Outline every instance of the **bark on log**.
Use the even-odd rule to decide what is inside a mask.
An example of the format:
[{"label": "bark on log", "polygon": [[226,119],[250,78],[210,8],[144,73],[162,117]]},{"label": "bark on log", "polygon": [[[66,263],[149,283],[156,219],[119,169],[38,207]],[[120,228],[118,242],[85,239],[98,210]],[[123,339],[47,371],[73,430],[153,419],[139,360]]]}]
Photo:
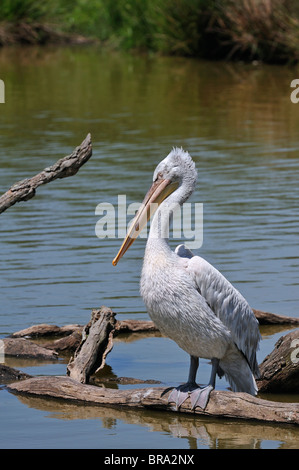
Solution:
[{"label": "bark on log", "polygon": [[54,351],[47,349],[32,342],[24,338],[5,338],[1,340],[4,346],[4,350],[2,352],[4,355],[4,359],[6,356],[11,357],[24,358],[33,359],[31,358],[42,360],[58,360],[58,354]]},{"label": "bark on log", "polygon": [[59,339],[45,343],[43,343],[43,347],[49,349],[56,351],[58,353],[74,353],[79,346],[81,342],[82,338],[82,332],[83,328],[78,328],[68,335]]},{"label": "bark on log", "polygon": [[120,321],[116,322],[115,330],[115,334],[123,333],[150,332],[159,332],[158,328],[156,326],[152,321],[130,320],[124,320]]},{"label": "bark on log", "polygon": [[162,382],[157,380],[149,379],[144,380],[142,379],[138,379],[130,377],[105,377],[97,378],[96,375],[93,379],[93,383],[97,385],[104,383],[111,383],[124,385],[141,384],[159,384]]},{"label": "bark on log", "polygon": [[42,344],[43,347],[58,352],[74,352],[80,344],[82,337],[83,326],[76,324],[67,325],[60,327],[55,325],[43,324],[35,325],[16,332],[10,335],[9,338],[30,338],[44,340]]},{"label": "bark on log", "polygon": [[57,337],[60,336],[66,336],[78,331],[82,332],[83,326],[76,324],[71,324],[60,327],[56,325],[44,324],[38,324],[13,333],[8,337],[15,338],[24,337],[39,338],[53,336]]},{"label": "bark on log", "polygon": [[75,175],[83,164],[91,157],[92,153],[91,135],[88,134],[84,141],[69,155],[59,160],[54,164],[33,177],[17,182],[5,193],[0,198],[0,214],[17,202],[30,200],[35,195],[37,187],[41,185],[46,184],[58,178],[62,178]]},{"label": "bark on log", "polygon": [[75,353],[74,359],[71,359],[67,368],[67,372],[70,377],[82,383],[87,383],[91,374],[99,370],[104,366],[106,357],[113,347],[113,334],[115,327],[115,315],[113,311],[106,307],[101,307],[101,309],[93,309],[91,321],[85,326],[83,330],[81,343]]},{"label": "bark on log", "polygon": [[[78,404],[120,407],[151,409],[170,411],[176,411],[174,407],[167,402],[167,395],[161,396],[164,391],[162,387],[130,390],[118,390],[98,387],[79,383],[69,377],[36,377],[8,385],[8,389],[14,393],[31,396],[66,400]],[[200,416],[242,419],[265,422],[291,424],[299,424],[299,403],[283,403],[263,400],[244,393],[236,393],[225,391],[217,391],[213,390],[207,406],[204,411],[198,407],[191,412],[189,399],[181,406],[179,412]]]},{"label": "bark on log", "polygon": [[266,357],[260,366],[261,378],[258,383],[259,392],[282,393],[298,393],[299,389],[299,328],[282,337],[276,342],[274,350]]}]

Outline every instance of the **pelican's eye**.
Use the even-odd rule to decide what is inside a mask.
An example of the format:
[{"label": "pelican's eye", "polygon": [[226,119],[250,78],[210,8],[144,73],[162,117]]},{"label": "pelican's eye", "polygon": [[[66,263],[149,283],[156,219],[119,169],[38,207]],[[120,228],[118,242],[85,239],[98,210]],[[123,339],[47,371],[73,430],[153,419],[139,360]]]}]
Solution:
[{"label": "pelican's eye", "polygon": [[161,179],[163,179],[163,173],[161,172],[159,172],[156,177],[155,180],[155,182]]}]

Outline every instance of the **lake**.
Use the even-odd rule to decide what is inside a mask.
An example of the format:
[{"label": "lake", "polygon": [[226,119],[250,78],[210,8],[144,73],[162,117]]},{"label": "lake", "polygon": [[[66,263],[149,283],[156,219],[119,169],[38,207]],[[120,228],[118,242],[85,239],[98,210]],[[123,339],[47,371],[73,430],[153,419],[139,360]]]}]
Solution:
[{"label": "lake", "polygon": [[[236,63],[210,62],[182,58],[130,55],[89,46],[85,47],[8,47],[0,50],[0,78],[5,82],[5,104],[0,104],[0,190],[2,195],[16,181],[32,176],[71,152],[91,132],[94,154],[75,176],[55,181],[39,188],[34,199],[13,206],[1,215],[1,281],[0,338],[37,323],[65,324],[76,323],[84,325],[89,321],[92,308],[108,305],[117,313],[117,319],[149,319],[138,290],[145,239],[138,239],[115,268],[112,263],[121,243],[121,238],[97,238],[95,228],[100,216],[95,213],[97,205],[104,202],[117,207],[118,195],[125,195],[127,204],[141,201],[150,184],[155,166],[177,145],[189,151],[196,163],[199,175],[197,188],[190,201],[203,204],[203,244],[196,252],[213,264],[238,288],[253,308],[289,316],[299,317],[299,243],[299,105],[290,101],[290,82],[298,76],[298,68]],[[196,418],[174,414],[83,407],[13,396],[3,386],[0,390],[0,448],[166,448],[185,449],[208,448],[290,448],[299,446],[298,428]],[[152,335],[132,341],[116,341],[103,372],[108,375],[157,380],[168,386],[183,382],[188,376],[189,358],[176,344],[165,338]],[[11,360],[8,364],[34,375],[65,375],[67,361],[50,364]],[[276,340],[291,329],[262,327],[263,340],[258,355],[259,363],[272,351]],[[211,366],[202,359],[198,373],[198,382],[207,384]],[[272,398],[299,402],[298,395]],[[217,389],[226,389],[228,384],[222,379],[217,382]],[[170,240],[174,247],[180,240]]]}]

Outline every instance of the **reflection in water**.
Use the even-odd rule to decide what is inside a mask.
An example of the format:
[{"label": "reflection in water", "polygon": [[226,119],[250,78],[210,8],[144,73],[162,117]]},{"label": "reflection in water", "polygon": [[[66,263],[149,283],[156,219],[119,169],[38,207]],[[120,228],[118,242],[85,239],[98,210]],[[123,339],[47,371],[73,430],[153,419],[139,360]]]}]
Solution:
[{"label": "reflection in water", "polygon": [[[186,447],[190,449],[205,448],[246,448],[255,449],[262,448],[264,441],[275,441],[279,443],[276,447],[285,448],[298,448],[299,430],[297,426],[289,426],[251,423],[234,420],[221,420],[207,419],[157,411],[151,411],[121,410],[116,408],[80,406],[62,402],[36,398],[31,398],[18,396],[19,400],[29,408],[35,408],[48,412],[46,417],[65,420],[85,420],[100,419],[104,428],[117,430],[122,422],[147,428],[148,432],[156,432],[166,434],[174,438],[179,438],[187,441]],[[134,442],[131,448],[146,448],[143,443]]]},{"label": "reflection in water", "polygon": [[[57,181],[38,189],[36,197],[11,208],[1,215],[1,247],[0,270],[1,282],[0,337],[37,323],[52,323],[60,325],[71,323],[87,324],[91,309],[104,304],[114,309],[120,319],[128,318],[149,319],[139,295],[139,279],[145,240],[136,241],[116,270],[111,263],[121,243],[118,239],[99,240],[95,235],[95,208],[100,201],[116,204],[119,193],[126,195],[128,203],[140,201],[149,185],[154,167],[176,145],[185,147],[195,160],[199,171],[199,184],[191,201],[203,202],[204,232],[200,254],[221,271],[242,293],[253,307],[275,313],[298,317],[298,243],[299,221],[298,215],[299,123],[299,107],[290,102],[290,84],[296,73],[296,69],[272,66],[216,63],[177,58],[131,56],[101,51],[94,47],[74,48],[25,48],[13,47],[0,50],[0,77],[5,81],[6,103],[0,105],[0,191],[4,192],[16,181],[33,175],[69,153],[91,131],[93,142],[93,156],[76,176]],[[117,344],[108,359],[116,375],[179,382],[185,380],[189,359],[165,338],[149,338],[136,343]],[[259,363],[272,350],[280,332],[267,332],[258,357]],[[64,373],[54,365],[33,367],[35,373]],[[233,435],[221,441],[221,446],[232,446]],[[204,384],[206,367],[204,362],[200,367],[200,379]],[[6,417],[12,429],[15,422]],[[212,424],[204,422],[205,429]]]}]

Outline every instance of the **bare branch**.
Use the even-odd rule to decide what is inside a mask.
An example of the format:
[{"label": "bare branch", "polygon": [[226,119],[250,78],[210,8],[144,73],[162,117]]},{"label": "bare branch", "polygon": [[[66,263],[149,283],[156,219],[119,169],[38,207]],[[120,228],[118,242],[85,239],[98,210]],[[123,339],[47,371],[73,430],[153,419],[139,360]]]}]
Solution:
[{"label": "bare branch", "polygon": [[5,193],[0,198],[0,214],[16,203],[22,201],[26,201],[35,196],[36,188],[44,184],[46,184],[58,178],[62,178],[75,175],[81,166],[88,161],[92,154],[91,134],[88,134],[84,141],[69,155],[59,160],[54,164],[31,178],[25,179],[16,183]]}]

